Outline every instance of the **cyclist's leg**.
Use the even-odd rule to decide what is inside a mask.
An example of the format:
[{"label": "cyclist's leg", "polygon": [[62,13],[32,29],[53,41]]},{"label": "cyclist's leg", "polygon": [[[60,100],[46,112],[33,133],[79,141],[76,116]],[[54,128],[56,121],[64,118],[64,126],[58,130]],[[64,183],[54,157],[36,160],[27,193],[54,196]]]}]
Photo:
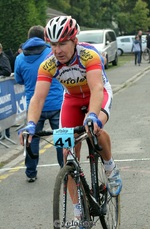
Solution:
[{"label": "cyclist's leg", "polygon": [[[111,143],[109,135],[103,128],[98,136],[98,139],[99,143],[102,147],[102,151],[100,153],[104,161],[104,165],[106,173],[108,177],[109,178],[111,177],[111,178],[112,179],[108,179],[108,184],[109,190],[113,196],[115,196],[119,194],[122,188],[122,183],[119,172],[112,157],[111,148]],[[99,114],[99,118],[102,122],[104,126],[107,121],[109,117],[112,100],[112,94],[111,90],[109,91],[104,90],[104,98],[102,106],[102,109]],[[112,177],[111,176],[113,176],[113,179]]]},{"label": "cyclist's leg", "polygon": [[[83,121],[85,116],[83,112],[82,113],[81,108],[83,105],[87,105],[87,100],[85,103],[85,100],[71,97],[67,94],[65,96],[64,102],[63,100],[60,116],[60,127],[73,127],[83,125]],[[75,150],[77,158],[80,159],[80,154],[81,144],[77,144],[79,145],[75,146]],[[64,150],[64,156],[68,153],[66,152],[68,151]]]},{"label": "cyclist's leg", "polygon": [[[103,125],[104,126],[108,120],[110,115],[110,111],[112,102],[112,92],[111,90],[109,91],[104,90],[104,97],[101,110],[98,117],[101,121]],[[101,156],[102,154],[103,159],[108,161],[110,160],[112,156],[111,151],[111,143],[110,138],[107,132],[103,128],[98,136],[99,143],[102,147]]]}]

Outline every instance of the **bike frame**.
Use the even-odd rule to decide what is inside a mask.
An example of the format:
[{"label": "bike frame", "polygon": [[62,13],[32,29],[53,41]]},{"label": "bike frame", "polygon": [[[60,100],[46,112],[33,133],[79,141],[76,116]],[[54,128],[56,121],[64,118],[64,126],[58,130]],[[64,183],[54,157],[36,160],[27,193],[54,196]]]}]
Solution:
[{"label": "bike frame", "polygon": [[[80,212],[81,210],[81,201],[80,188],[81,182],[82,182],[84,189],[90,205],[93,217],[94,216],[100,216],[101,214],[105,214],[106,210],[107,196],[107,192],[106,190],[105,200],[103,204],[101,205],[99,196],[100,186],[99,188],[98,173],[98,159],[101,158],[99,154],[95,151],[91,142],[86,133],[85,133],[75,138],[75,140],[76,144],[86,139],[87,144],[88,148],[88,153],[89,153],[88,157],[90,162],[91,178],[91,190],[87,182],[86,178],[80,165],[75,155],[75,149],[73,148],[68,151],[68,153],[66,165],[69,165],[73,167],[74,171],[74,176],[76,183],[78,195],[78,199],[80,206]],[[64,220],[65,218],[65,206],[64,209]],[[64,203],[66,203],[66,200],[64,200]],[[66,187],[66,185],[63,186]]]}]

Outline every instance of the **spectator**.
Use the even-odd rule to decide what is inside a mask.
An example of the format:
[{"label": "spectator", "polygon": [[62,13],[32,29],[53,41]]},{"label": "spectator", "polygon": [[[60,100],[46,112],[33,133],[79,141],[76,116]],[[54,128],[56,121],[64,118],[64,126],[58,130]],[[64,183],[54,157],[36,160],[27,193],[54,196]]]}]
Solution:
[{"label": "spectator", "polygon": [[22,51],[22,47],[24,43],[21,43],[18,48],[17,52],[15,53],[14,58],[16,58],[21,52],[22,54],[23,49]]},{"label": "spectator", "polygon": [[137,35],[138,35],[140,43],[140,64],[142,60],[142,30],[139,30]]},{"label": "spectator", "polygon": [[135,58],[135,66],[137,63],[138,62],[139,67],[141,62],[140,55],[141,50],[140,43],[140,39],[138,35],[134,37],[136,38],[135,39],[132,46],[131,52],[134,52]]},{"label": "spectator", "polygon": [[148,53],[149,51],[149,64],[150,62],[150,31],[148,31],[146,38],[147,44],[147,48],[149,49]]},{"label": "spectator", "polygon": [[10,48],[6,50],[4,50],[4,52],[8,59],[9,60],[12,72],[14,72],[14,56],[13,52],[11,48]]},{"label": "spectator", "polygon": [[[3,48],[1,42],[0,44],[0,76],[5,76],[7,77],[11,75],[12,69],[11,71],[11,66],[9,60],[3,51]],[[10,135],[10,130],[8,127],[5,131],[5,133],[6,137],[8,137],[9,139]]]},{"label": "spectator", "polygon": [[10,76],[12,71],[11,68],[11,66],[8,58],[3,51],[3,48],[1,42],[0,44],[0,76]]},{"label": "spectator", "polygon": [[13,73],[14,71],[14,65],[17,54],[18,56],[22,51],[22,47],[23,43],[21,44],[20,44],[18,49],[14,55],[11,49],[9,49],[3,52],[6,53],[4,54],[8,57],[11,67]]},{"label": "spectator", "polygon": [[[31,97],[33,96],[37,77],[38,71],[39,66],[41,63],[51,51],[50,47],[44,40],[44,27],[40,26],[34,26],[29,29],[28,34],[28,40],[24,44],[22,48],[23,52],[16,57],[15,64],[15,78],[16,82],[25,86],[25,90],[27,106],[27,111],[30,101]],[[59,128],[59,117],[61,105],[63,97],[63,88],[59,82],[54,78],[51,88],[50,92],[47,97],[39,120],[37,126],[36,131],[42,130],[45,122],[48,119],[52,129],[56,129]],[[27,155],[25,159],[26,170],[25,173],[26,173],[28,182],[34,182],[37,177],[37,167],[39,159],[39,139],[37,138],[31,142],[31,148],[33,153],[38,155],[38,159],[32,159]],[[63,158],[62,149],[58,148],[57,151],[57,159],[60,166],[63,166]]]},{"label": "spectator", "polygon": [[22,52],[22,47],[23,43],[21,43],[18,48],[16,52],[14,52],[16,53],[11,56],[10,54],[9,57],[12,69],[12,72],[14,72],[14,66],[16,57]]}]

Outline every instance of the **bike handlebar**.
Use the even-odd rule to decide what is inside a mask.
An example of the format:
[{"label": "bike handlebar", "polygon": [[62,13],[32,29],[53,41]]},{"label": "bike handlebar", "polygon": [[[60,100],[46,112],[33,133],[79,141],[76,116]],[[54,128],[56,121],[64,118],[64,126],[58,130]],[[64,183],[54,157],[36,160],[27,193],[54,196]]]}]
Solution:
[{"label": "bike handlebar", "polygon": [[[92,139],[94,147],[97,151],[101,151],[102,149],[101,145],[100,147],[98,143],[97,137],[93,132],[94,128],[93,121],[90,119],[88,119],[87,123]],[[29,134],[29,133],[25,131],[23,132],[24,144],[24,157],[25,155],[26,149],[28,153],[31,158],[33,159],[37,158],[37,155],[34,155],[32,152],[30,147],[27,147],[27,141]],[[43,131],[45,130],[37,132],[32,136],[35,137],[40,137],[49,136],[53,135],[53,130],[47,131]],[[79,126],[72,128],[74,129],[74,133],[81,134],[85,133],[86,129],[85,131],[85,126]]]},{"label": "bike handlebar", "polygon": [[[53,135],[53,130],[49,130],[51,131],[40,131],[34,134],[35,137],[49,136]],[[83,126],[78,126],[74,128],[72,129],[74,129],[74,133],[80,134],[84,132],[85,132],[85,127]]]}]

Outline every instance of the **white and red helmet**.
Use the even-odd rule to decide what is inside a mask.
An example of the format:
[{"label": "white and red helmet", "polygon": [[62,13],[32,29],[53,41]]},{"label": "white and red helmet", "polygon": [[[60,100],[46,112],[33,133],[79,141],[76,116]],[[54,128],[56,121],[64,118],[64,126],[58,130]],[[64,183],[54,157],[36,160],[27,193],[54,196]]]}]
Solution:
[{"label": "white and red helmet", "polygon": [[77,34],[80,32],[80,28],[75,19],[71,18],[71,16],[59,16],[51,19],[47,24],[45,28],[45,36],[49,39],[46,39],[50,41],[51,42],[61,42],[73,39],[76,35]]}]

